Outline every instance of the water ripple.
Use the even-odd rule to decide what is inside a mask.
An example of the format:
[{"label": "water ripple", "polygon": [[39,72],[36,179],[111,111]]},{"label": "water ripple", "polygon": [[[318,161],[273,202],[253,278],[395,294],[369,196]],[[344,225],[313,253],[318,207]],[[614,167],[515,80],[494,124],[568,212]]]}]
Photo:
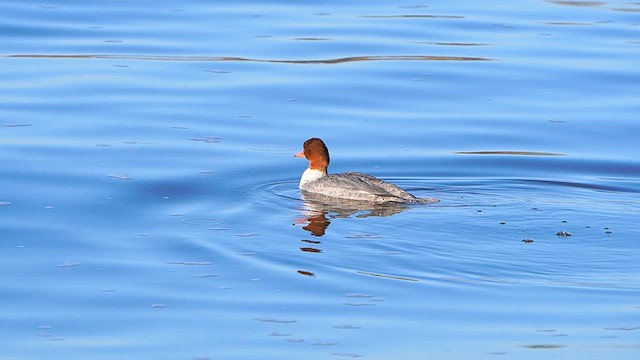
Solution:
[{"label": "water ripple", "polygon": [[381,18],[385,19],[390,18],[410,18],[443,19],[464,19],[466,16],[454,15],[442,15],[420,14],[402,14],[398,15],[364,15],[360,17],[365,18]]},{"label": "water ripple", "polygon": [[326,59],[263,59],[223,56],[163,56],[141,55],[120,55],[98,54],[14,54],[5,56],[12,58],[51,59],[99,59],[122,60],[162,61],[185,62],[245,62],[268,63],[301,64],[335,64],[355,62],[380,61],[492,61],[493,59],[481,57],[455,56],[417,55],[393,55],[371,56],[357,56]]},{"label": "water ripple", "polygon": [[523,151],[459,151],[454,154],[467,155],[509,155],[530,156],[563,156],[566,154],[547,152]]}]

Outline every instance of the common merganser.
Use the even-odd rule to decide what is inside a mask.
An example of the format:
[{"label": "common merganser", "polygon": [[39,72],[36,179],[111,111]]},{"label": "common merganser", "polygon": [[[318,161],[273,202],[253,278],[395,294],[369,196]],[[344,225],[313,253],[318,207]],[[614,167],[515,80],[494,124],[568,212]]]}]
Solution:
[{"label": "common merganser", "polygon": [[303,150],[293,156],[309,160],[309,166],[303,173],[299,185],[300,190],[335,198],[364,201],[376,203],[434,203],[440,200],[433,198],[418,198],[395,185],[366,174],[355,172],[350,172],[338,174],[328,174],[327,170],[330,160],[328,149],[323,141],[318,138],[311,138],[304,142]]}]

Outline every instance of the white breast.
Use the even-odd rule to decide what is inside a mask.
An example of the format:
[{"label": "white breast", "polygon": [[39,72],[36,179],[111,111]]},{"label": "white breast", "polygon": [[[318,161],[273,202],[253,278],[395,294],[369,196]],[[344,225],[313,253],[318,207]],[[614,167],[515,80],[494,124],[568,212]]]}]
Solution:
[{"label": "white breast", "polygon": [[300,178],[299,189],[303,189],[305,185],[313,182],[327,175],[325,172],[318,170],[307,168],[303,173],[301,179]]}]

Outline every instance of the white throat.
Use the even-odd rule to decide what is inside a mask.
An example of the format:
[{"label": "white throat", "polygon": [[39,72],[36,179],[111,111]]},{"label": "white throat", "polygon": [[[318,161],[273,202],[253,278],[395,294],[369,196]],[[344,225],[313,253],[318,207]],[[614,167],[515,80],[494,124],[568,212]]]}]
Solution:
[{"label": "white throat", "polygon": [[317,180],[327,175],[325,172],[319,170],[307,168],[303,173],[301,179],[300,178],[299,188],[303,190],[304,186]]}]

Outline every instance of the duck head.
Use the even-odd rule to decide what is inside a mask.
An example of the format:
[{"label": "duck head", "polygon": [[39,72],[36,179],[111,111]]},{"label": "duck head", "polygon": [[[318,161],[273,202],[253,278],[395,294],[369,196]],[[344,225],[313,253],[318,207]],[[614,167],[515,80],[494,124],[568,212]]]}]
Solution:
[{"label": "duck head", "polygon": [[305,184],[319,179],[327,174],[327,169],[330,162],[329,152],[324,142],[318,138],[310,138],[303,143],[303,150],[295,154],[294,157],[307,159],[309,161],[309,165],[303,174],[299,187],[302,189]]}]

